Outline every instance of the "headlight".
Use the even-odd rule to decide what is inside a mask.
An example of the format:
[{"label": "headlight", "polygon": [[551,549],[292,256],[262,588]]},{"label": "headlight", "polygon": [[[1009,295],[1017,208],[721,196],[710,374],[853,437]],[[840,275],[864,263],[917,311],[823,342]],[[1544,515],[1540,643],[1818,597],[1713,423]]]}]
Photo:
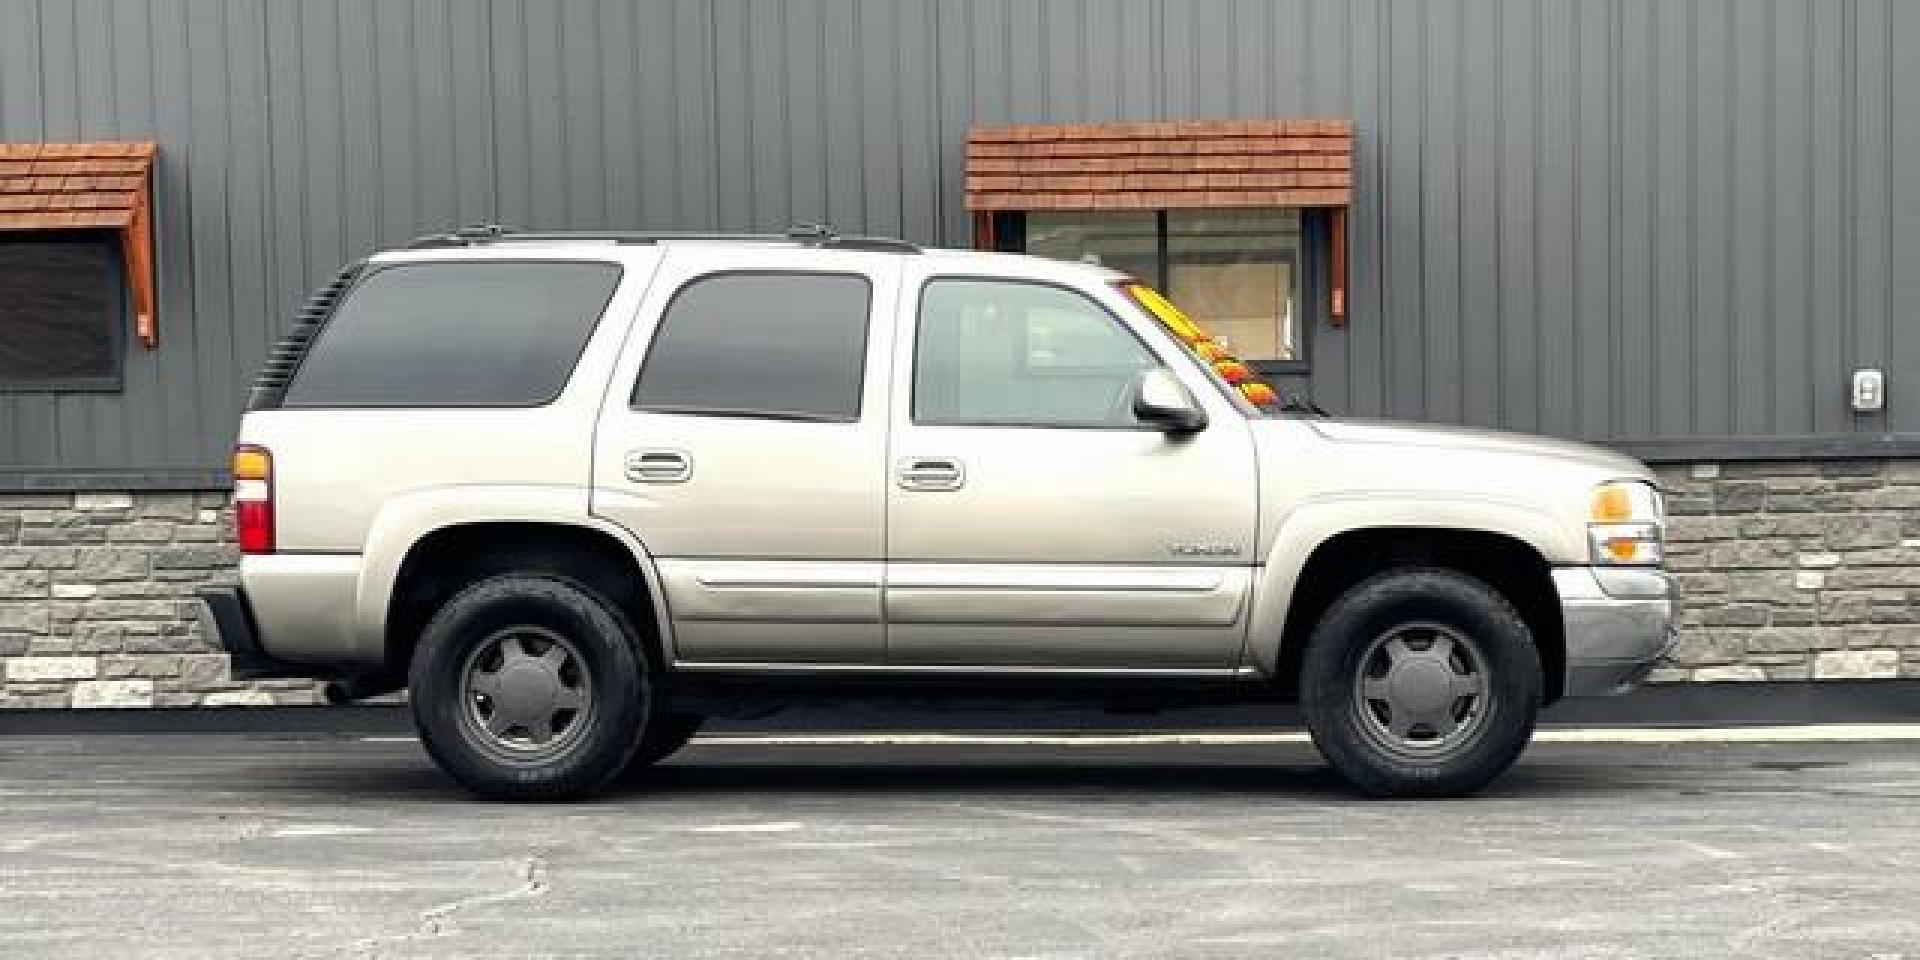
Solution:
[{"label": "headlight", "polygon": [[1659,494],[1651,485],[1636,481],[1617,481],[1601,485],[1593,493],[1589,511],[1589,537],[1593,562],[1617,565],[1655,565],[1661,562],[1664,519],[1663,506]]}]

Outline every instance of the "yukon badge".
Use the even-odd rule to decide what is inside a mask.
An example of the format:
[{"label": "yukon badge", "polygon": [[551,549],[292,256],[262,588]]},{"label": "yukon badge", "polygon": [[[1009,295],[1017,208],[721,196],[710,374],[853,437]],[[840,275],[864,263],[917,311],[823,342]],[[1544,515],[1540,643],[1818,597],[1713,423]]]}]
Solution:
[{"label": "yukon badge", "polygon": [[1241,550],[1239,544],[1225,543],[1173,543],[1168,545],[1168,550],[1173,556],[1194,557],[1240,556]]}]

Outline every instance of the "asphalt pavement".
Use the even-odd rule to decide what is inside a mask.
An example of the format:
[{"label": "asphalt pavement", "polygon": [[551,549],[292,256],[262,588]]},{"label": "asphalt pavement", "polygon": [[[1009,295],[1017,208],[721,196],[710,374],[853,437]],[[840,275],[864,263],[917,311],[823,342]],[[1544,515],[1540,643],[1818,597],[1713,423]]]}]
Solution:
[{"label": "asphalt pavement", "polygon": [[407,739],[307,734],[27,735],[0,739],[0,957],[524,956],[771,957],[1920,957],[1920,741],[1750,743],[1540,742],[1497,787],[1470,801],[1382,802],[1354,797],[1294,737],[1204,744],[1109,736],[1084,741],[792,742],[763,737],[698,742],[643,783],[592,802],[546,806],[478,803],[449,786]]}]

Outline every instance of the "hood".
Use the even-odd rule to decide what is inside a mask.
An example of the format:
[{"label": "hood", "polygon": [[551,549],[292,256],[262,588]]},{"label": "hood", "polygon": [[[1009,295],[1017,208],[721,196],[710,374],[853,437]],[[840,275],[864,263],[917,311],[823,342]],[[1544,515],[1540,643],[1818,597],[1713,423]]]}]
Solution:
[{"label": "hood", "polygon": [[1617,451],[1591,444],[1512,432],[1435,424],[1381,420],[1331,418],[1304,422],[1323,438],[1336,443],[1381,444],[1550,458],[1590,468],[1622,478],[1640,478],[1652,481],[1651,471],[1636,459]]}]

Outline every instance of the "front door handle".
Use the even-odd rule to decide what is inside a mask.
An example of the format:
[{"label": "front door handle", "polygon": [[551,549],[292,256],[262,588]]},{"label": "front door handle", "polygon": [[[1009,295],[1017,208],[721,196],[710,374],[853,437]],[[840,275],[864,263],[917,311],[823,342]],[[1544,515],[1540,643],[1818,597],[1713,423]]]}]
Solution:
[{"label": "front door handle", "polygon": [[692,460],[684,450],[659,448],[628,451],[624,459],[625,476],[631,481],[643,483],[680,483],[689,479],[692,471]]},{"label": "front door handle", "polygon": [[965,481],[964,469],[959,461],[949,458],[927,457],[912,457],[899,460],[896,475],[898,485],[903,489],[917,491],[949,491],[961,488]]}]

